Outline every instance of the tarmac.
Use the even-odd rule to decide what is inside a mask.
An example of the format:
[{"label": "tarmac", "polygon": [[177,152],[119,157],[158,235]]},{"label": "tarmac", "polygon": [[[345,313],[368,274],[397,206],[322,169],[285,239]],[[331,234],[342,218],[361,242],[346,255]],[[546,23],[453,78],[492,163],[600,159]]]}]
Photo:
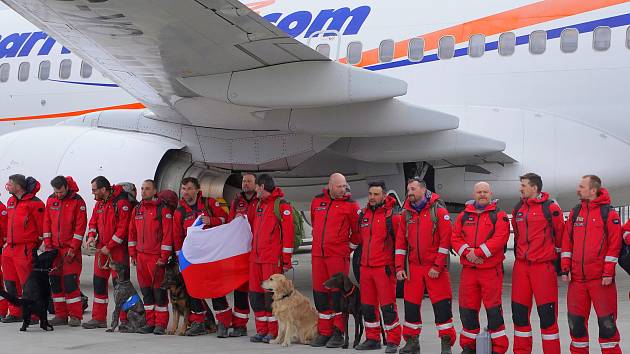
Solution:
[{"label": "tarmac", "polygon": [[[173,354],[196,353],[253,353],[257,354],[272,353],[346,353],[354,350],[315,348],[304,345],[293,345],[288,348],[283,348],[277,345],[250,343],[248,337],[219,339],[215,334],[196,337],[158,336],[151,334],[136,334],[106,333],[104,329],[86,330],[81,328],[57,327],[51,332],[44,332],[37,326],[31,326],[27,332],[18,332],[19,324],[0,324],[0,353],[64,353],[68,352],[97,354],[112,353],[164,353]],[[628,296],[630,289],[630,277],[618,267],[617,278],[619,313],[618,325],[622,338],[621,347],[630,353],[630,303]],[[426,298],[421,309],[424,325],[420,340],[422,353],[439,353],[439,342],[433,320],[432,307]],[[293,278],[297,289],[312,300],[310,254],[306,253],[293,256],[298,262],[293,272],[289,272],[288,277]],[[508,251],[505,267],[506,273],[503,286],[503,303],[506,326],[511,345],[513,329],[510,310],[511,272],[513,261],[512,252]],[[560,293],[559,320],[562,351],[568,354],[570,341],[567,322],[566,299],[567,285],[559,280]],[[460,267],[458,260],[453,259],[450,271],[454,296],[453,303],[454,322],[458,333],[461,328],[458,311],[458,298],[466,294],[458,294]],[[90,307],[93,294],[92,289],[93,257],[84,255],[81,288],[90,298]],[[590,319],[591,353],[599,353],[597,322],[593,311]],[[533,311],[531,320],[534,334],[534,353],[542,353],[537,311]],[[401,322],[404,318],[402,300],[398,299],[398,305]],[[250,319],[248,331],[250,335],[255,333],[253,321]],[[459,341],[453,349],[453,353],[461,353]],[[486,322],[483,310],[480,319],[483,327]],[[88,321],[91,317],[89,308],[84,317]],[[381,349],[373,353],[383,353]],[[133,278],[136,272],[132,270]]]}]

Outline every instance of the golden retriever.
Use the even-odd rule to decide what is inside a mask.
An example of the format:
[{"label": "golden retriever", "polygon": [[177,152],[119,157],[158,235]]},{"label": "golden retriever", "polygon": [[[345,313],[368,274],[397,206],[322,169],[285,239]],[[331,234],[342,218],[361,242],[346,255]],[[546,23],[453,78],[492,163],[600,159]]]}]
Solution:
[{"label": "golden retriever", "polygon": [[279,330],[277,338],[270,343],[274,344],[280,344],[285,347],[293,343],[310,344],[317,334],[317,322],[318,316],[316,311],[307,298],[295,289],[291,280],[280,274],[274,274],[266,280],[262,282],[262,288],[267,291],[273,292],[273,298],[272,311],[273,315],[278,321]]}]

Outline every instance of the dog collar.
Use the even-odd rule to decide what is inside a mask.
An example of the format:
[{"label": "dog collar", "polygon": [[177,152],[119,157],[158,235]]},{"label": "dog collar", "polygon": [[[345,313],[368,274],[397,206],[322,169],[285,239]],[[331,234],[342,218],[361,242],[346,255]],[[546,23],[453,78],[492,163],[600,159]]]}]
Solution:
[{"label": "dog collar", "polygon": [[134,294],[134,295],[130,297],[122,304],[121,309],[126,312],[140,301],[140,298],[138,294]]},{"label": "dog collar", "polygon": [[356,285],[353,285],[351,289],[348,293],[344,294],[343,296],[347,298],[348,297],[352,295],[355,291],[356,289]]},{"label": "dog collar", "polygon": [[293,292],[292,290],[290,293],[286,294],[281,298],[278,300],[282,300],[286,298],[291,296]]},{"label": "dog collar", "polygon": [[33,271],[40,272],[49,273],[55,269],[56,268],[33,268]]}]

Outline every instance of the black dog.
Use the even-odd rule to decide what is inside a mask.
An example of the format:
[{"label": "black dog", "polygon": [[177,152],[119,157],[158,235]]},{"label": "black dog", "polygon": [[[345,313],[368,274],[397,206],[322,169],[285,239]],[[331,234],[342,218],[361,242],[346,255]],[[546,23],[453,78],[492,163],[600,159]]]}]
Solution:
[{"label": "black dog", "polygon": [[119,319],[120,311],[127,311],[127,323],[121,324],[119,330],[121,333],[138,333],[138,330],[146,325],[144,305],[142,300],[130,280],[130,273],[128,265],[117,263],[111,260],[110,265],[117,275],[114,287],[114,295],[115,307],[112,316],[111,328],[106,330],[106,332],[114,332],[119,325]]},{"label": "black dog", "polygon": [[353,348],[358,345],[363,334],[364,328],[362,318],[360,295],[359,287],[352,282],[347,276],[340,272],[335,274],[323,284],[328,289],[338,289],[342,292],[341,303],[341,313],[345,315],[345,335],[343,348],[347,349],[349,345],[349,336],[348,329],[349,315],[353,316],[355,323],[355,334],[353,344]]},{"label": "black dog", "polygon": [[17,306],[21,306],[22,311],[23,323],[19,331],[26,331],[30,324],[31,316],[33,314],[37,315],[40,320],[40,327],[45,331],[52,331],[54,327],[48,323],[47,316],[48,300],[51,294],[49,278],[49,274],[52,269],[53,262],[58,254],[58,250],[53,250],[44,252],[40,255],[37,254],[37,249],[33,249],[32,258],[33,268],[26,281],[23,285],[23,293],[21,299],[14,295],[1,290],[0,295],[7,299],[11,303]]}]

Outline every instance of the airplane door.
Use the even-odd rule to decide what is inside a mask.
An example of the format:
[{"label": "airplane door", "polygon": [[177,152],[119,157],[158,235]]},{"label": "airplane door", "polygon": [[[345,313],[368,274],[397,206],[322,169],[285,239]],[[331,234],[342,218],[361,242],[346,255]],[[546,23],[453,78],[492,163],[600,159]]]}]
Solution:
[{"label": "airplane door", "polygon": [[330,30],[324,30],[315,32],[309,37],[308,42],[308,46],[314,49],[323,55],[329,58],[334,61],[339,60],[340,44],[340,35],[338,31]]}]

